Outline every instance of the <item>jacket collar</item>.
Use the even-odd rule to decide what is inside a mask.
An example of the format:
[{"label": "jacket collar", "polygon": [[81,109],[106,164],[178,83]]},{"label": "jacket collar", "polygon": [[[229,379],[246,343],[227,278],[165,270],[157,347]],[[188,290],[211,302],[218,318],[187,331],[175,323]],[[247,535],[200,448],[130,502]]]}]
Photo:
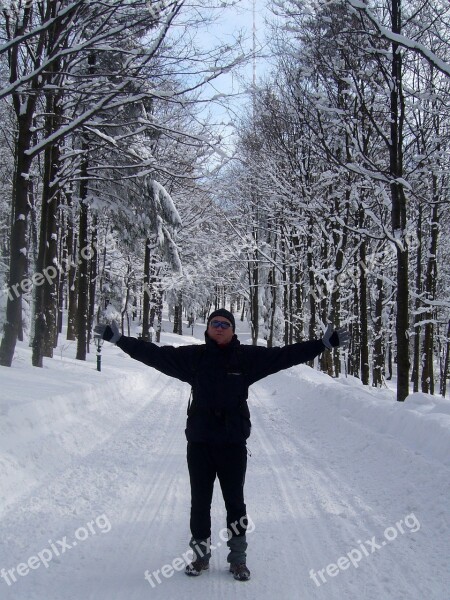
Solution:
[{"label": "jacket collar", "polygon": [[208,348],[220,350],[220,351],[237,347],[240,345],[240,341],[238,339],[236,334],[234,334],[230,342],[230,343],[223,347],[223,348],[218,345],[216,341],[212,340],[208,335],[206,331],[205,332],[205,341],[206,345]]}]

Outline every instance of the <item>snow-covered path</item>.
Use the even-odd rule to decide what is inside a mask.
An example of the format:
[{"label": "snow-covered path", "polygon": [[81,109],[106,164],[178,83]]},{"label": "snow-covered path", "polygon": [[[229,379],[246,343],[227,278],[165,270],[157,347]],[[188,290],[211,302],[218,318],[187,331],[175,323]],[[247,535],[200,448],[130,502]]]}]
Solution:
[{"label": "snow-covered path", "polygon": [[[249,583],[236,583],[226,570],[226,545],[220,537],[226,518],[218,485],[213,499],[213,557],[210,571],[198,578],[187,578],[181,569],[189,537],[189,488],[185,457],[184,422],[189,388],[124,357],[116,347],[104,351],[111,368],[100,375],[85,370],[86,389],[67,401],[66,411],[75,413],[78,401],[87,417],[93,413],[90,425],[66,422],[48,425],[55,452],[47,472],[2,507],[0,568],[13,569],[17,582],[0,580],[0,598],[7,600],[122,600],[208,598],[286,599],[449,600],[449,464],[441,448],[448,430],[440,430],[440,444],[428,439],[437,421],[413,408],[400,413],[389,392],[368,391],[350,380],[335,381],[302,365],[253,385],[250,400],[253,424],[246,487],[247,508],[253,524],[249,537],[248,563],[253,575]],[[24,448],[17,442],[18,464],[26,467],[27,456],[49,446],[32,439]],[[439,409],[439,424],[445,423],[447,403],[428,405],[429,413]],[[71,433],[73,452],[65,461],[59,450]],[[64,376],[80,366],[66,362]],[[48,550],[52,555],[47,568],[43,566]],[[152,574],[150,583],[144,579],[145,570]],[[13,402],[3,411],[8,418]]]}]

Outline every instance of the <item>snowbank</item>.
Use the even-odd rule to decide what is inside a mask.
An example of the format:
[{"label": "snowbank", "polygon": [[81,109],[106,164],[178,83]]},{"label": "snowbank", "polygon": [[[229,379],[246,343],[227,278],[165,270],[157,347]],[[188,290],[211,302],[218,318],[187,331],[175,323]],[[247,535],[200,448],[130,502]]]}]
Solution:
[{"label": "snowbank", "polygon": [[44,369],[35,368],[30,365],[30,350],[18,347],[12,368],[0,367],[2,386],[0,394],[0,476],[2,483],[0,490],[0,514],[13,502],[30,492],[34,487],[52,479],[77,457],[86,455],[110,436],[141,407],[135,401],[142,396],[133,392],[139,391],[145,383],[145,373],[139,365],[135,366],[116,348],[109,348],[106,352],[117,354],[118,363],[126,361],[126,369],[104,365],[101,373],[96,371],[95,355],[90,355],[87,362],[78,361],[61,355],[51,360],[47,358]]},{"label": "snowbank", "polygon": [[390,436],[410,449],[450,467],[450,401],[441,397],[420,393],[410,394],[404,402],[397,402],[393,391],[385,389],[376,389],[362,385],[360,381],[353,377],[342,377],[337,380],[303,365],[293,368],[291,373],[299,380],[299,402],[305,397],[314,399],[318,404],[318,410],[331,412],[334,419],[346,418],[373,432],[386,436]]},{"label": "snowbank", "polygon": [[[450,462],[450,401],[422,394],[413,394],[403,403],[397,403],[393,390],[368,388],[352,377],[335,379],[303,365],[272,376],[251,387],[250,406],[254,428],[249,443],[251,451],[246,487],[251,516],[257,526],[251,537],[249,560],[253,578],[244,589],[227,572],[225,545],[214,554],[210,572],[194,582],[177,572],[154,588],[144,579],[144,571],[156,572],[186,549],[189,533],[189,485],[185,462],[185,440],[183,434],[189,386],[176,382],[133,360],[111,344],[103,345],[102,373],[97,373],[95,353],[84,362],[74,360],[75,344],[65,342],[43,369],[30,367],[30,349],[19,343],[12,369],[0,367],[2,386],[0,393],[0,503],[1,525],[0,567],[16,569],[56,539],[73,541],[72,534],[105,514],[113,529],[96,533],[69,553],[53,560],[50,566],[19,577],[13,585],[1,580],[2,598],[14,600],[113,600],[154,598],[180,600],[193,591],[203,597],[257,599],[302,597],[306,600],[354,598],[401,600],[445,600],[448,588],[448,469]],[[192,337],[163,332],[162,342],[177,345],[202,341],[204,325],[198,325]],[[395,530],[396,540],[381,542],[382,536],[414,513],[421,530]],[[337,574],[334,564],[350,551],[361,554],[361,564]],[[223,502],[216,487],[212,513],[215,533],[224,525]],[[269,555],[275,574],[289,569],[290,577],[266,578]],[[376,534],[380,550],[372,554],[367,549]],[[326,578],[311,579],[310,568]],[[285,543],[277,543],[282,530]]]}]

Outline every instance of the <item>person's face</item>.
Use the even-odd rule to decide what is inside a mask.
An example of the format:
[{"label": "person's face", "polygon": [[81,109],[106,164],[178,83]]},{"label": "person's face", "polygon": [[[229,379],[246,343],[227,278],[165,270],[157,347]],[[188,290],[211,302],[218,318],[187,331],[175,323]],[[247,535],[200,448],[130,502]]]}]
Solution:
[{"label": "person's face", "polygon": [[[215,341],[218,345],[223,346],[229,344],[232,339],[234,334],[230,321],[224,317],[220,316],[212,319],[209,324],[207,329],[207,333],[210,338]],[[215,325],[218,323],[224,323],[230,326],[227,328],[222,328],[221,326]]]}]

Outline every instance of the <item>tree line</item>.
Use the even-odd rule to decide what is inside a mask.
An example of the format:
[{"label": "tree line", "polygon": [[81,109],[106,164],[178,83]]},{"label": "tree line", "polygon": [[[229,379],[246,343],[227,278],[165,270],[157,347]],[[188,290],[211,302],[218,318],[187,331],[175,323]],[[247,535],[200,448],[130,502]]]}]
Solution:
[{"label": "tree line", "polygon": [[33,348],[33,365],[42,366],[44,357],[52,355],[66,318],[66,336],[77,343],[77,358],[86,359],[94,320],[116,317],[127,334],[132,319],[139,321],[141,337],[159,341],[163,299],[168,303],[175,333],[224,303],[250,323],[253,344],[264,338],[269,346],[320,336],[327,321],[351,329],[350,351],[325,353],[318,367],[336,377],[343,371],[377,387],[396,376],[398,400],[404,400],[410,390],[445,394],[449,368],[449,246],[445,234],[449,224],[449,7],[444,1],[272,0],[268,53],[274,69],[252,88],[246,114],[234,122],[236,132],[233,156],[222,163],[219,135],[204,114],[209,81],[242,64],[241,40],[202,51],[193,35],[216,7],[212,0],[202,0],[199,12],[178,1],[47,2],[3,2],[0,51],[1,145],[5,159],[0,171],[1,271],[5,314],[0,364],[10,365],[25,328]]},{"label": "tree line", "polygon": [[323,358],[321,367],[334,376],[344,369],[367,385],[381,386],[396,374],[398,400],[404,400],[411,389],[445,395],[449,363],[450,304],[448,294],[449,165],[449,74],[448,70],[450,27],[448,3],[392,0],[376,3],[347,0],[304,2],[297,0],[278,0],[271,3],[276,17],[271,32],[274,73],[253,90],[253,104],[240,127],[238,162],[223,181],[236,212],[235,227],[246,244],[241,257],[247,273],[248,298],[254,339],[261,335],[261,327],[269,343],[281,338],[286,343],[318,335],[327,321],[349,327],[353,341],[345,358],[338,353]]},{"label": "tree line", "polygon": [[216,136],[202,113],[210,82],[242,60],[239,44],[221,44],[202,50],[195,41],[196,33],[228,3],[205,0],[194,8],[182,1],[133,0],[104,2],[92,0],[13,0],[1,3],[0,90],[2,125],[0,142],[5,160],[2,169],[3,188],[1,195],[2,258],[1,271],[5,314],[0,349],[0,365],[11,366],[17,339],[22,340],[25,326],[31,342],[33,366],[42,366],[44,357],[51,357],[62,329],[63,314],[67,314],[67,339],[77,341],[77,359],[86,359],[93,322],[115,300],[123,325],[138,294],[143,295],[144,333],[148,329],[159,307],[163,290],[160,279],[180,272],[180,257],[174,234],[182,223],[172,197],[206,199],[198,183],[203,164],[215,150]]}]

